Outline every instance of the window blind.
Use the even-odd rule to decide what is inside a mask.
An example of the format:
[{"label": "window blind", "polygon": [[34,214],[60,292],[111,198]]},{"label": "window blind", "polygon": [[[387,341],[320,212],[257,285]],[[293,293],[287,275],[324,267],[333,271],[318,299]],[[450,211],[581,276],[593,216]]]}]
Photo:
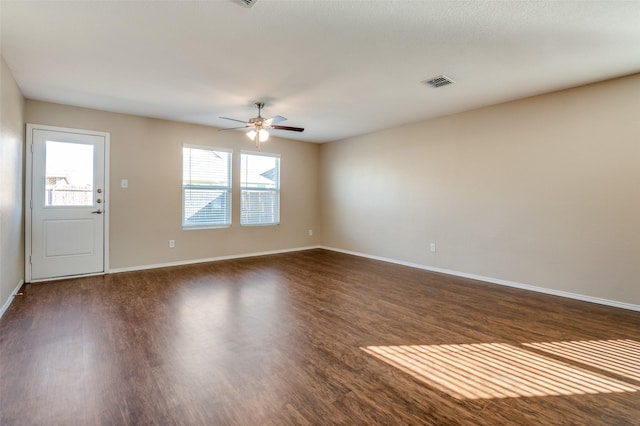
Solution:
[{"label": "window blind", "polygon": [[241,225],[274,225],[280,223],[280,159],[279,155],[260,153],[241,153]]},{"label": "window blind", "polygon": [[183,227],[222,227],[231,225],[231,163],[232,153],[227,150],[188,146],[184,145],[183,150]]}]

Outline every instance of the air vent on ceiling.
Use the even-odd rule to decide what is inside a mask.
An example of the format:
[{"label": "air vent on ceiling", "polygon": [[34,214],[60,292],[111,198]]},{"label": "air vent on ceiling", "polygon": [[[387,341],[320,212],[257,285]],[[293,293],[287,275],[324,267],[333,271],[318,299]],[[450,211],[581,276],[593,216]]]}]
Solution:
[{"label": "air vent on ceiling", "polygon": [[242,4],[246,7],[251,7],[258,1],[256,0],[240,0]]},{"label": "air vent on ceiling", "polygon": [[443,75],[441,75],[431,79],[423,81],[423,83],[430,86],[434,88],[437,88],[452,84],[454,83],[454,81],[447,77]]}]

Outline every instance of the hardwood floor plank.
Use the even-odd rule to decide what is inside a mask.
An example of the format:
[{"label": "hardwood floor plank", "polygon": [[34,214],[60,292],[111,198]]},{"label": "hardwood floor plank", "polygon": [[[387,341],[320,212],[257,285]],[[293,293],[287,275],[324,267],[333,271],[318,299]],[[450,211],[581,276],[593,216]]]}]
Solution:
[{"label": "hardwood floor plank", "polygon": [[[0,425],[137,424],[156,425],[286,425],[335,424],[478,425],[541,424],[640,425],[640,385],[632,371],[639,371],[640,313],[470,280],[323,250],[308,251],[26,285],[0,321]],[[482,392],[495,392],[518,377],[531,377],[538,389],[553,389],[553,376],[544,372],[539,380],[528,371],[561,363],[556,371],[576,371],[577,377],[601,377],[639,390],[604,393],[468,399],[407,371],[419,367],[453,386],[471,386],[470,378],[496,381]],[[513,348],[502,352],[448,357],[446,351],[438,352],[438,362],[453,366],[450,373],[439,371],[427,354],[443,346],[455,351],[464,348]],[[402,346],[414,348],[397,359],[407,364],[400,368],[364,350],[368,347],[389,348]],[[573,342],[569,347],[594,355],[587,364],[583,356],[562,356],[567,342],[595,341],[592,347]],[[565,342],[552,347],[527,344]],[[579,389],[575,386],[556,384],[564,389]]]}]

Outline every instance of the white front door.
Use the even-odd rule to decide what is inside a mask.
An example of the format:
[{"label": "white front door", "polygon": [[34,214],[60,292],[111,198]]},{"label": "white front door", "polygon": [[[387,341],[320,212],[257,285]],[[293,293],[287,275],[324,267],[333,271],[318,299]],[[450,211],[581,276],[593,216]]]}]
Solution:
[{"label": "white front door", "polygon": [[107,194],[106,181],[109,134],[103,133],[28,124],[27,129],[27,153],[31,155],[27,162],[27,221],[26,230],[27,266],[26,270],[27,281],[43,280],[59,277],[102,273],[106,271],[106,240]]}]

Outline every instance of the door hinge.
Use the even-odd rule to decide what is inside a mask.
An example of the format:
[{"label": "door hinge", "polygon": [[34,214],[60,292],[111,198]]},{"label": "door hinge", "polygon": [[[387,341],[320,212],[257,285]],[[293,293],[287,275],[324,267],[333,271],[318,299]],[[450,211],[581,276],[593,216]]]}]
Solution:
[{"label": "door hinge", "polygon": [[33,206],[33,201],[34,200],[30,199],[30,207],[32,210]]},{"label": "door hinge", "polygon": [[30,254],[29,259],[29,263],[31,266],[32,262],[32,257]]}]

